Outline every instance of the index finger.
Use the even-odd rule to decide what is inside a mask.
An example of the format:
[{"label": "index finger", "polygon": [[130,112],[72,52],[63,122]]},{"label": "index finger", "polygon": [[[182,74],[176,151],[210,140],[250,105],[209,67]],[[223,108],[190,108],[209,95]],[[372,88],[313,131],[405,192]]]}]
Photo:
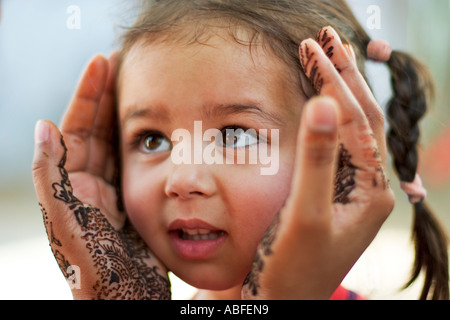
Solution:
[{"label": "index finger", "polygon": [[[341,113],[339,133],[340,141],[344,146],[346,151],[349,151],[352,156],[352,164],[363,170],[361,172],[369,173],[364,177],[373,181],[373,183],[379,185],[377,181],[381,179],[381,185],[386,187],[386,182],[383,169],[386,167],[386,161],[384,153],[384,141],[378,141],[380,137],[376,136],[362,107],[355,97],[322,48],[317,42],[311,39],[307,39],[302,42],[300,49],[300,57],[305,70],[306,75],[310,78],[315,87],[321,94],[333,97],[339,104]],[[380,153],[379,146],[383,147]]]},{"label": "index finger", "polygon": [[116,68],[118,56],[118,52],[115,52],[110,55],[109,62],[108,75],[104,90],[98,106],[97,114],[90,132],[90,138],[88,158],[86,166],[86,171],[95,175],[102,177],[107,181],[111,181],[115,165],[111,141],[113,132],[115,125],[114,121],[116,116],[115,89],[115,80]]},{"label": "index finger", "polygon": [[365,114],[351,91],[323,51],[322,47],[314,39],[306,39],[300,44],[299,51],[300,61],[304,69],[306,75],[310,80],[312,84],[319,94],[326,96],[332,96],[336,98],[340,104],[342,109],[342,113],[341,124],[357,123],[362,124],[367,121]]},{"label": "index finger", "polygon": [[[64,136],[68,150],[69,155],[66,167],[69,172],[72,171],[83,170],[86,166],[89,145],[88,141],[96,118],[99,105],[105,88],[108,72],[108,61],[101,55],[96,55],[90,62],[79,83],[73,98],[63,118],[61,126],[61,131]],[[77,149],[77,153],[72,151]]]},{"label": "index finger", "polygon": [[334,64],[340,75],[350,89],[363,110],[375,135],[380,151],[385,159],[386,150],[384,120],[383,112],[366,81],[358,69],[355,59],[353,49],[348,45],[348,49],[344,46],[337,32],[331,27],[326,27],[321,29],[318,35],[318,42],[322,47],[324,52],[326,52],[332,64]]}]

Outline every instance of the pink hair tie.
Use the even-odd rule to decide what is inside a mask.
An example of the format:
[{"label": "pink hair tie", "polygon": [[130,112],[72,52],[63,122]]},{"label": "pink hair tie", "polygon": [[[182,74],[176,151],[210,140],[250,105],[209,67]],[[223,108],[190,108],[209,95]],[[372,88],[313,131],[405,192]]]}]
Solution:
[{"label": "pink hair tie", "polygon": [[386,41],[380,40],[374,40],[370,41],[367,47],[367,58],[375,62],[385,62],[389,61],[391,56],[392,52],[391,46]]},{"label": "pink hair tie", "polygon": [[427,192],[422,183],[421,177],[417,174],[416,175],[414,181],[410,183],[406,182],[401,182],[400,185],[402,190],[408,195],[409,201],[412,204],[419,203],[425,200],[426,196],[427,196]]}]

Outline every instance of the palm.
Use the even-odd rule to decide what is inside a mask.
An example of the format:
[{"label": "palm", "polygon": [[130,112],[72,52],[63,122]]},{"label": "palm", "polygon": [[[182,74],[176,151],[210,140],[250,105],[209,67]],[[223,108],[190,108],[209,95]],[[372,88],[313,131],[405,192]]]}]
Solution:
[{"label": "palm", "polygon": [[52,149],[41,153],[45,155],[45,166],[35,160],[33,168],[36,189],[44,217],[44,221],[53,253],[64,276],[72,280],[69,270],[72,265],[77,266],[82,272],[79,286],[72,290],[75,298],[124,299],[170,299],[170,286],[167,276],[167,270],[150,251],[131,225],[119,207],[116,189],[113,183],[116,173],[117,164],[111,136],[115,115],[114,92],[114,63],[108,68],[108,63],[104,58],[96,57],[89,66],[80,84],[61,126],[62,136],[55,126],[51,131]]},{"label": "palm", "polygon": [[117,197],[116,188],[99,177],[83,172],[79,172],[70,174],[70,180],[74,190],[74,195],[84,203],[88,203],[95,207],[99,208],[111,224],[118,230],[122,228],[124,223],[124,215],[119,211]]}]

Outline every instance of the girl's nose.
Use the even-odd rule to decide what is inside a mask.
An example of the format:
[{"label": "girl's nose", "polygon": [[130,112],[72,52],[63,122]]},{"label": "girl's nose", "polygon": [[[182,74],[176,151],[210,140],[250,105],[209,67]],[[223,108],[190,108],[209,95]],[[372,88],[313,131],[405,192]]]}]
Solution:
[{"label": "girl's nose", "polygon": [[165,192],[168,197],[181,200],[187,200],[198,196],[209,197],[215,193],[216,189],[216,184],[205,163],[200,165],[196,164],[182,164],[180,165],[174,165],[172,171],[169,176],[166,183]]}]

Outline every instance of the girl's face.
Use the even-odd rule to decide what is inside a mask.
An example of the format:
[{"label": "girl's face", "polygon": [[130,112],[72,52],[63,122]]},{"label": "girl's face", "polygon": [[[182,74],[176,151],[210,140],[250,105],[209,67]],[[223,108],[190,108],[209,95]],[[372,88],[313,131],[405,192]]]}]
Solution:
[{"label": "girl's face", "polygon": [[[205,289],[224,290],[242,283],[250,269],[259,241],[288,196],[290,189],[300,111],[305,99],[294,81],[289,80],[292,73],[283,63],[260,47],[249,48],[224,37],[214,36],[203,44],[179,45],[163,43],[154,43],[150,45],[136,44],[127,55],[122,65],[118,87],[123,169],[123,194],[127,214],[135,227],[154,253],[176,275],[191,285]],[[224,160],[224,164],[208,164],[204,161],[176,164],[171,156],[178,144],[189,140],[171,141],[172,133],[179,128],[190,134],[192,147],[194,143],[194,121],[200,121],[203,132],[214,128],[223,131],[224,147],[217,143],[215,150]],[[261,129],[268,129],[268,149],[277,148],[279,169],[275,175],[262,175],[260,169],[268,166],[262,162],[238,164],[233,159],[233,151],[242,150],[248,154],[257,144],[258,136],[240,132],[230,137],[225,134],[227,128],[255,129],[261,142],[264,138]],[[272,130],[279,130],[279,143],[275,138]],[[212,143],[203,141],[203,148]],[[236,164],[226,164],[226,159],[230,160]]]}]

